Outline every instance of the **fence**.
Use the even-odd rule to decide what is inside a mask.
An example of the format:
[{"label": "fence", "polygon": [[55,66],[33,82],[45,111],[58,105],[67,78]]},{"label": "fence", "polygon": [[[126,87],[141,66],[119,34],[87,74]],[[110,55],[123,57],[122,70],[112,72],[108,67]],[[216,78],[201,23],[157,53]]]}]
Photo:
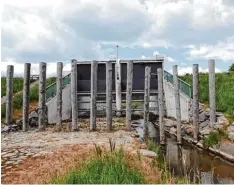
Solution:
[{"label": "fence", "polygon": [[[191,98],[192,98],[192,89],[191,85],[190,85],[184,81],[180,79],[178,79],[179,81],[179,89],[184,93]],[[164,71],[164,79],[173,84],[173,75],[166,71]]]}]

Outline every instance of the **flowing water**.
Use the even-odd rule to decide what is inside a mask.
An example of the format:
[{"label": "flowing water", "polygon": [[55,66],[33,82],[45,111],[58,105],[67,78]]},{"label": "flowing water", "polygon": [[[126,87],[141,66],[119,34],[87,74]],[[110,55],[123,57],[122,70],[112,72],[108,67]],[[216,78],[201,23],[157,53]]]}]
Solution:
[{"label": "flowing water", "polygon": [[[182,146],[178,146],[175,137],[168,134],[166,138],[166,144],[163,150],[165,157],[166,157],[169,169],[174,175],[179,176],[187,176],[193,182],[199,182],[203,184],[234,184],[234,163],[230,163],[221,159],[216,156],[212,156],[205,151],[200,150],[196,147],[190,144],[183,144]],[[149,132],[149,136],[154,138],[156,143],[159,141],[159,131],[152,124],[148,124]],[[143,135],[143,120],[138,120],[132,124],[138,133],[141,138]]]},{"label": "flowing water", "polygon": [[167,137],[167,143],[165,147],[165,153],[166,157],[169,167],[170,171],[177,176],[183,176],[187,175],[192,180],[196,179],[197,180],[199,179],[200,183],[205,184],[213,184],[211,183],[220,184],[227,184],[231,183],[234,184],[234,164],[222,161],[220,158],[211,155],[206,152],[201,151],[194,146],[188,145],[178,146],[174,138]]}]

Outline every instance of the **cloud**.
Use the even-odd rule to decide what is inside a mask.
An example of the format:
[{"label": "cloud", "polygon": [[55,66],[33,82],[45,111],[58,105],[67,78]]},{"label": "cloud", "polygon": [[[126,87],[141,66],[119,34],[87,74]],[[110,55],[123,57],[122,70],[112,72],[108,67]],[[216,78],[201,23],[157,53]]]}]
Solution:
[{"label": "cloud", "polygon": [[[42,61],[51,63],[55,61],[67,61],[73,58],[77,58],[78,60],[107,59],[115,53],[113,49],[117,44],[123,49],[134,49],[145,50],[140,53],[147,53],[164,48],[171,49],[182,48],[189,52],[185,53],[192,59],[214,57],[225,60],[231,60],[233,57],[233,40],[226,41],[234,36],[234,3],[229,0],[164,0],[133,0],[129,1],[121,0],[102,0],[98,1],[88,0],[47,0],[37,1],[23,0],[19,1],[15,0],[5,0],[3,4],[2,19],[2,54],[1,61],[7,61],[8,58],[14,58],[14,62],[26,62],[37,63]],[[167,62],[175,62],[179,55],[187,56],[177,52],[177,53],[168,53]],[[139,56],[137,52],[124,55],[130,57],[135,58]]]},{"label": "cloud", "polygon": [[[179,75],[192,74],[193,72],[193,68],[191,67],[178,67],[178,73]],[[208,68],[204,68],[206,69],[199,67],[199,72],[203,72],[206,73],[210,70]],[[215,68],[215,72],[217,73],[221,73],[223,71],[217,68]],[[172,70],[169,70],[170,73],[172,73]]]},{"label": "cloud", "polygon": [[214,45],[202,45],[191,47],[190,46],[189,51],[188,53],[190,58],[203,58],[208,59],[212,58],[217,59],[224,61],[234,61],[234,36],[229,38],[225,41],[221,41],[217,43]]},{"label": "cloud", "polygon": [[[8,65],[13,65],[14,67],[14,76],[17,77],[22,77],[24,74],[24,64],[22,63],[16,62],[12,59],[10,58],[5,61],[1,62],[1,76],[6,76],[7,66]],[[48,62],[47,65],[47,72],[46,70],[47,77],[49,77],[56,76],[57,72],[57,63],[55,62]],[[32,63],[31,66],[31,75],[39,75],[39,63]],[[66,74],[71,71],[71,63],[69,62],[64,62],[63,65],[63,73]]]},{"label": "cloud", "polygon": [[172,57],[167,57],[168,62],[175,62],[175,58],[174,60]]}]

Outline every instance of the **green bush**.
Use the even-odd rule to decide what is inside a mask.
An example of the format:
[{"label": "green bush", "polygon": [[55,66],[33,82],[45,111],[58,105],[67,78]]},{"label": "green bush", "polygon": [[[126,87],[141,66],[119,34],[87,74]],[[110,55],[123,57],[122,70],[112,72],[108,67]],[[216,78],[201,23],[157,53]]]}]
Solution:
[{"label": "green bush", "polygon": [[[13,111],[19,109],[21,109],[23,104],[23,94],[22,92],[17,94],[16,94],[13,99]],[[38,101],[39,95],[39,85],[36,85],[31,88],[30,89],[30,93],[29,100],[30,102],[37,101]],[[46,86],[48,86],[55,82],[56,80],[56,78],[54,77],[50,77],[52,78],[47,79],[46,84]],[[6,109],[5,105],[2,105],[1,108],[1,117],[2,119],[5,118]]]},{"label": "green bush", "polygon": [[[229,115],[234,119],[234,73],[217,73],[215,74],[216,80],[216,107],[217,111],[220,111],[225,113]],[[209,103],[209,86],[208,73],[199,73],[199,101],[204,103],[207,104]],[[181,76],[180,78],[190,84],[192,84],[192,75],[184,75],[186,76]]]},{"label": "green bush", "polygon": [[217,132],[212,132],[207,136],[209,137],[205,138],[203,143],[206,148],[211,147],[215,145],[219,144],[222,139],[227,137],[227,133],[224,132],[220,130]]},{"label": "green bush", "polygon": [[[13,78],[13,93],[16,93],[22,90],[23,88],[24,78],[20,77],[17,77]],[[6,77],[1,77],[1,97],[5,96],[6,94]]]}]

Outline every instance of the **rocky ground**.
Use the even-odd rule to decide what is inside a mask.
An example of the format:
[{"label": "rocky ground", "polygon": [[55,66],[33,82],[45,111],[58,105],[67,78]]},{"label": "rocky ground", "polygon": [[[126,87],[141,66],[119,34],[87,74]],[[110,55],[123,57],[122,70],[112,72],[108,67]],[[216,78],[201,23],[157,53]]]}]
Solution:
[{"label": "rocky ground", "polygon": [[[46,179],[48,175],[46,171],[50,170],[50,174],[54,174],[57,170],[66,169],[70,164],[69,160],[74,160],[74,156],[83,154],[87,157],[88,148],[93,148],[95,143],[99,145],[106,146],[108,147],[109,143],[109,138],[113,138],[117,146],[122,145],[128,150],[133,150],[137,142],[135,138],[136,131],[128,132],[124,130],[125,127],[121,119],[115,119],[113,124],[115,132],[106,132],[105,120],[97,122],[97,132],[89,132],[89,124],[88,119],[78,123],[80,124],[80,131],[76,132],[67,132],[67,126],[63,127],[63,131],[59,132],[54,131],[54,126],[47,127],[46,131],[39,132],[35,129],[27,132],[16,132],[2,133],[1,138],[1,146],[2,183],[41,183],[40,179]],[[53,168],[54,165],[58,165],[58,168]],[[142,150],[141,152],[145,153],[146,151]]]}]

